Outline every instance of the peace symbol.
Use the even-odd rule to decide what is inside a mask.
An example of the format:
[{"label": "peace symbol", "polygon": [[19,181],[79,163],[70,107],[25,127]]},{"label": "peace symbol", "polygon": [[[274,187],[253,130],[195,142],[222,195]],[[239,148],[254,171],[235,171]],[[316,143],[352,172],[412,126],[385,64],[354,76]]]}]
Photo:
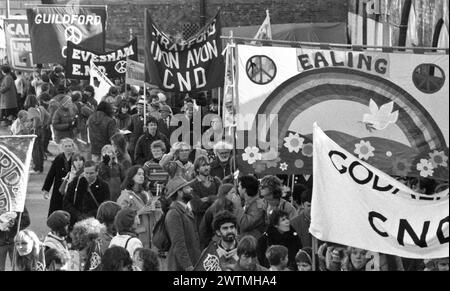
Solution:
[{"label": "peace symbol", "polygon": [[115,69],[117,72],[122,74],[126,72],[126,63],[127,65],[126,61],[122,61],[124,60],[117,62],[115,66]]},{"label": "peace symbol", "polygon": [[260,85],[264,85],[269,83],[275,78],[277,71],[276,65],[273,60],[266,56],[258,55],[252,57],[247,61],[246,68],[247,75],[251,81],[255,83]]},{"label": "peace symbol", "polygon": [[64,34],[67,41],[70,41],[76,44],[80,44],[82,40],[82,33],[80,29],[74,26],[68,26],[65,30]]},{"label": "peace symbol", "polygon": [[443,70],[438,66],[434,64],[421,64],[414,70],[413,77],[413,81],[417,89],[424,93],[428,94],[432,94],[438,92],[443,86],[445,82],[445,74]]}]

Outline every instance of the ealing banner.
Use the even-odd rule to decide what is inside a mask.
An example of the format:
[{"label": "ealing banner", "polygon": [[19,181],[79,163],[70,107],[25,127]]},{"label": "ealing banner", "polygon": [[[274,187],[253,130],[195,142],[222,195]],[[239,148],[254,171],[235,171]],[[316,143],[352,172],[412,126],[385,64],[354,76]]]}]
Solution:
[{"label": "ealing banner", "polygon": [[10,62],[12,68],[16,70],[27,71],[31,71],[34,69],[34,65],[32,53],[28,22],[26,17],[22,18],[6,19],[4,21],[8,58]]},{"label": "ealing banner", "polygon": [[[419,54],[400,52],[388,53],[370,50],[359,51],[332,49],[237,45],[237,130],[238,158],[239,170],[246,172],[255,172],[261,176],[279,174],[312,174],[312,124],[317,121],[326,133],[341,146],[373,166],[392,176],[405,176],[435,179],[444,182],[449,180],[448,156],[449,152],[449,55],[440,53]],[[252,143],[251,139],[239,138],[240,132],[242,136],[255,134],[258,138],[258,144]],[[277,144],[269,149],[267,145]],[[270,117],[274,117],[273,121],[267,121]],[[242,140],[247,143],[240,146]]]},{"label": "ealing banner", "polygon": [[27,190],[29,171],[32,157],[32,153],[35,136],[1,136],[0,139],[0,215],[5,213],[16,212],[23,212],[24,208]]},{"label": "ealing banner", "polygon": [[67,45],[66,72],[66,77],[72,79],[89,80],[90,62],[92,61],[102,71],[104,75],[111,79],[125,76],[127,64],[127,57],[133,60],[137,60],[138,56],[137,38],[135,38],[125,45],[114,51],[100,53],[84,48],[69,41]]},{"label": "ealing banner", "polygon": [[223,86],[225,68],[222,54],[222,48],[220,36],[221,31],[220,18],[219,13],[202,29],[195,35],[185,41],[175,42],[170,38],[155,25],[150,15],[149,9],[145,12],[145,34],[146,38],[145,47],[145,72],[146,82],[150,84],[155,85],[167,92],[196,92],[205,91]]},{"label": "ealing banner", "polygon": [[449,257],[449,190],[433,195],[425,195],[417,193],[386,174],[355,157],[332,140],[314,123],[313,143],[314,147],[313,168],[313,188],[310,233],[320,240],[336,243],[381,253],[394,255],[407,258],[428,259]]},{"label": "ealing banner", "polygon": [[27,9],[27,14],[30,31],[34,63],[45,64],[65,64],[67,42],[70,41],[85,48],[90,50],[103,52],[105,45],[105,34],[107,13],[106,12],[106,6],[70,6],[40,5],[34,8]]},{"label": "ealing banner", "polygon": [[136,86],[142,86],[145,80],[145,64],[128,59],[127,61],[126,72],[126,84],[128,84]]}]

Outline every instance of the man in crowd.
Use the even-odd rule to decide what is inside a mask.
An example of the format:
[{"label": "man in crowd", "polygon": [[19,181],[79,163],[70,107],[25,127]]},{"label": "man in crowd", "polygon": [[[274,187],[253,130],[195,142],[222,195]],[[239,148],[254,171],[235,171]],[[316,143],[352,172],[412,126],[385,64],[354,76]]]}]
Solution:
[{"label": "man in crowd", "polygon": [[151,150],[153,158],[145,163],[143,169],[144,167],[145,174],[147,178],[150,183],[150,189],[152,193],[156,193],[157,189],[157,185],[164,185],[167,183],[169,175],[168,172],[163,169],[159,164],[163,155],[166,151],[166,145],[162,141],[158,140],[151,144]]},{"label": "man in crowd", "polygon": [[300,212],[298,216],[294,217],[291,221],[291,225],[295,230],[301,242],[302,247],[312,247],[312,237],[309,232],[309,228],[311,220],[311,206],[312,192],[309,188],[300,194],[300,204],[303,208]]},{"label": "man in crowd", "polygon": [[200,246],[199,235],[195,223],[194,217],[187,204],[192,198],[192,190],[187,181],[180,177],[176,177],[169,181],[167,187],[167,198],[173,201],[167,214],[165,220],[166,227],[171,244],[168,254],[168,271],[190,271],[194,270],[194,266],[200,257]]},{"label": "man in crowd", "polygon": [[166,149],[170,147],[169,141],[165,135],[161,134],[158,130],[158,120],[150,115],[146,122],[147,127],[147,131],[138,139],[135,150],[134,155],[134,160],[136,164],[144,165],[146,161],[150,160],[152,159],[151,144],[157,140],[161,140],[166,146]]},{"label": "man in crowd", "polygon": [[130,111],[130,114],[132,114],[131,119],[131,123],[128,129],[130,131],[128,149],[131,158],[134,159],[134,154],[136,145],[139,138],[143,135],[145,130],[146,130],[146,126],[144,124],[144,106],[145,102],[142,98],[137,102],[136,108],[135,108],[137,112],[133,114],[132,112],[133,110]]},{"label": "man in crowd", "polygon": [[233,149],[233,146],[226,142],[222,141],[215,144],[214,148],[214,152],[215,156],[211,164],[211,175],[215,176],[222,180],[233,173],[233,161],[231,153]]},{"label": "man in crowd", "polygon": [[267,250],[265,256],[270,265],[269,271],[288,271],[288,269],[286,269],[288,262],[288,250],[285,246],[279,245],[271,245]]},{"label": "man in crowd", "polygon": [[245,236],[240,239],[238,245],[237,252],[238,260],[233,269],[235,271],[268,271],[267,269],[258,264],[257,253],[257,243],[256,239],[252,236]]},{"label": "man in crowd", "polygon": [[275,210],[280,210],[287,213],[289,215],[289,219],[293,219],[297,214],[296,209],[287,201],[282,198],[283,186],[282,182],[278,177],[274,176],[268,175],[261,180],[260,188],[261,192],[267,207],[267,217],[270,217],[271,213]]},{"label": "man in crowd", "polygon": [[90,217],[96,217],[98,208],[102,202],[110,200],[110,193],[108,184],[98,177],[98,165],[92,161],[87,161],[85,164],[84,171],[81,177],[71,182],[68,187],[66,196],[64,198],[64,209],[71,214],[71,227],[77,222]]}]

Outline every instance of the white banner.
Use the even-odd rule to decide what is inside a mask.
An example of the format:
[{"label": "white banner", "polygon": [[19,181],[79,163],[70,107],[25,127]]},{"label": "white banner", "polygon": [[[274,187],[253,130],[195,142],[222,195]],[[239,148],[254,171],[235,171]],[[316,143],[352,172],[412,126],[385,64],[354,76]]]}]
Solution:
[{"label": "white banner", "polygon": [[449,257],[449,203],[448,190],[431,196],[418,194],[381,171],[358,159],[330,139],[318,126],[314,123],[313,191],[310,233],[320,240],[342,244],[367,250],[409,258],[426,259]]},{"label": "white banner", "polygon": [[95,93],[95,98],[99,104],[101,102],[102,98],[108,94],[110,88],[114,86],[114,85],[101,71],[93,62],[91,62],[90,66],[90,85],[94,87]]}]

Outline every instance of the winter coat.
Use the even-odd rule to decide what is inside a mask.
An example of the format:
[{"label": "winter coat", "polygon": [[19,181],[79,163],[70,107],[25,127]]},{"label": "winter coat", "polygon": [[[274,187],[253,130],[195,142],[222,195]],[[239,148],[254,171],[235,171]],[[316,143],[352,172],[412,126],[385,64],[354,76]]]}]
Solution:
[{"label": "winter coat", "polygon": [[312,237],[310,233],[309,234],[309,229],[311,218],[307,216],[305,210],[301,211],[299,215],[291,220],[291,224],[294,229],[298,235],[299,238],[303,247],[312,247]]},{"label": "winter coat", "polygon": [[237,223],[240,233],[240,237],[247,235],[252,235],[256,240],[265,232],[267,227],[266,218],[266,208],[265,204],[263,200],[256,196],[252,199],[246,202],[244,208],[237,209],[236,212]]},{"label": "winter coat", "polygon": [[94,113],[94,108],[90,105],[85,104],[81,102],[75,102],[75,106],[76,106],[78,110],[78,114],[76,120],[76,133],[80,135],[81,139],[86,142],[87,142],[87,121],[90,116]]},{"label": "winter coat", "polygon": [[118,113],[115,119],[117,124],[117,127],[121,130],[128,130],[131,124],[131,115],[128,114]]},{"label": "winter coat", "polygon": [[89,190],[88,181],[82,177],[71,182],[68,187],[67,192],[64,198],[64,210],[70,213],[71,217],[71,221],[70,226],[72,226],[79,221],[91,217],[96,217],[99,205],[105,201],[110,200],[110,194],[108,184],[99,178],[89,187],[93,195],[90,195]]},{"label": "winter coat", "polygon": [[68,254],[68,247],[66,242],[64,238],[61,238],[57,236],[50,232],[45,238],[43,243],[47,249],[54,249],[67,252]]},{"label": "winter coat", "polygon": [[99,177],[108,184],[110,190],[111,200],[116,201],[119,196],[121,192],[121,186],[122,182],[125,178],[125,174],[126,174],[121,165],[115,162],[108,164],[108,165],[103,162],[99,163]]},{"label": "winter coat", "polygon": [[[191,207],[195,217],[197,227],[199,227],[204,215],[206,211],[213,203],[217,198],[218,190],[222,183],[217,177],[212,176],[210,179],[211,184],[209,188],[206,188],[201,181],[197,178],[192,181],[190,185],[192,188],[193,198],[190,202]],[[202,198],[209,198],[205,203],[201,201]]]},{"label": "winter coat", "polygon": [[235,212],[234,207],[232,202],[225,198],[224,199],[216,200],[206,211],[200,224],[199,229],[199,233],[201,245],[202,249],[206,248],[211,241],[218,241],[219,239],[215,233],[213,225],[214,216],[221,211],[225,210],[229,211],[233,214]]},{"label": "winter coat", "polygon": [[168,260],[167,262],[169,271],[184,271],[190,267],[194,267],[201,255],[200,245],[198,232],[195,226],[195,222],[193,214],[181,204],[175,200],[171,205],[165,219],[165,223],[171,243],[171,244],[168,254]]},{"label": "winter coat", "polygon": [[159,140],[163,141],[166,146],[166,150],[167,149],[171,148],[168,140],[167,137],[162,134],[158,132],[156,132],[155,136],[150,135],[147,131],[138,140],[135,149],[134,154],[134,158],[135,164],[137,164],[144,165],[146,161],[151,160],[153,157],[151,151],[151,144],[155,141]]},{"label": "winter coat", "polygon": [[217,156],[215,157],[213,161],[211,163],[211,168],[210,172],[212,176],[215,176],[222,180],[226,177],[232,174],[233,163],[231,158],[225,163],[221,163]]},{"label": "winter coat", "polygon": [[122,190],[121,196],[117,199],[117,203],[123,208],[128,207],[137,212],[139,219],[139,223],[135,231],[138,237],[141,241],[145,248],[151,248],[151,237],[152,233],[157,221],[160,219],[163,214],[161,208],[151,209],[151,201],[157,199],[157,197],[150,197],[148,193],[144,191],[143,193],[144,197],[142,197],[129,190]]},{"label": "winter coat", "polygon": [[101,150],[105,145],[110,144],[110,139],[114,134],[118,132],[118,129],[115,120],[104,113],[104,112],[98,111],[90,116],[87,122],[87,125],[89,130],[89,134],[91,145],[91,150],[92,154],[99,155],[101,154]]},{"label": "winter coat", "polygon": [[279,204],[275,207],[273,207],[270,205],[264,200],[266,204],[267,211],[267,215],[266,219],[268,224],[270,216],[272,214],[274,210],[279,210],[287,213],[288,215],[289,220],[291,220],[297,216],[299,214],[298,213],[294,206],[290,203],[284,199],[281,198]]},{"label": "winter coat", "polygon": [[[16,236],[17,232],[19,216],[19,214],[17,211],[17,216],[14,224],[10,229],[6,231],[1,231],[0,229],[0,247],[14,245],[14,237]],[[26,228],[30,225],[30,216],[28,211],[26,207],[25,207],[21,217],[20,230],[22,230]]]},{"label": "winter coat", "polygon": [[273,245],[280,245],[285,246],[288,250],[288,263],[287,267],[291,270],[297,270],[297,265],[295,259],[296,254],[302,247],[299,239],[292,226],[289,232],[284,233],[280,233],[275,227],[269,227],[268,229],[258,240],[257,250],[258,260],[261,265],[269,269],[270,265],[265,255],[268,248]]},{"label": "winter coat", "polygon": [[17,96],[17,92],[14,80],[11,74],[6,74],[1,81],[0,86],[0,109],[11,109],[16,108],[18,107]]},{"label": "winter coat", "polygon": [[74,139],[74,129],[76,112],[77,111],[61,107],[56,110],[52,119],[52,124],[54,131],[55,139],[56,143],[59,143],[61,139],[65,138],[69,138]]},{"label": "winter coat", "polygon": [[129,131],[130,129],[131,133],[129,136],[130,140],[129,141],[129,152],[130,152],[132,156],[130,157],[134,158],[134,151],[138,140],[142,135],[144,133],[143,129],[144,125],[144,120],[143,115],[137,114],[135,114],[131,116],[131,123],[128,129]]}]

